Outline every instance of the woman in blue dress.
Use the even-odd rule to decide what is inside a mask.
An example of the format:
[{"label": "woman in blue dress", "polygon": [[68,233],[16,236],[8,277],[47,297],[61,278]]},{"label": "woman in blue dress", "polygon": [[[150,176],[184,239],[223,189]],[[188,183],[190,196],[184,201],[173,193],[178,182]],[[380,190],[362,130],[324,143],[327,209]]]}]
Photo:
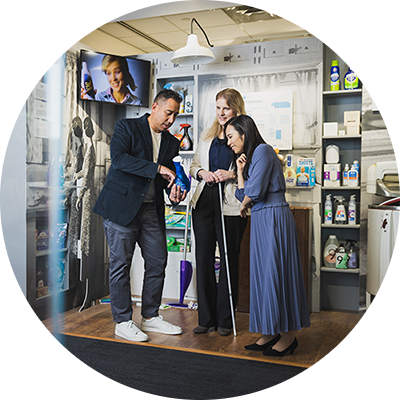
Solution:
[{"label": "woman in blue dress", "polygon": [[250,262],[250,315],[249,328],[250,332],[260,332],[263,336],[255,343],[245,347],[249,350],[257,350],[268,356],[282,356],[288,353],[292,354],[299,344],[294,333],[304,327],[309,327],[310,323],[295,222],[288,204],[285,199],[285,185],[282,168],[273,148],[264,142],[252,118],[246,115],[240,115],[229,120],[224,127],[228,143],[237,157],[236,165],[237,169],[238,185],[236,196],[241,203],[241,216],[246,218],[246,210],[251,207]]}]

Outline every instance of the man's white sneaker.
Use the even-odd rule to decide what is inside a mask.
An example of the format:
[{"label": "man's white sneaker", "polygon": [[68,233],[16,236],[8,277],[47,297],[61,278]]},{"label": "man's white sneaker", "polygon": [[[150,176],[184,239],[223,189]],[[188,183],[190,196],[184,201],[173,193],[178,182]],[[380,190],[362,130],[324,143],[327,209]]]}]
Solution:
[{"label": "man's white sneaker", "polygon": [[141,329],[146,332],[155,332],[172,335],[178,335],[182,333],[182,329],[178,326],[176,326],[166,321],[164,321],[162,316],[158,316],[152,318],[148,320],[142,317]]},{"label": "man's white sneaker", "polygon": [[115,329],[115,334],[127,340],[133,341],[142,342],[148,341],[148,336],[140,330],[136,323],[132,321],[123,321],[125,322],[117,323]]}]

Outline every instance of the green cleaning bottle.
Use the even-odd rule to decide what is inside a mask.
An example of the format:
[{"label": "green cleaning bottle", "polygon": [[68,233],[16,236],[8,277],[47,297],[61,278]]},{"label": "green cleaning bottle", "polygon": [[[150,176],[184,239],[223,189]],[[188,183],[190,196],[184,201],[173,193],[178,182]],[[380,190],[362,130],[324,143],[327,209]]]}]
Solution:
[{"label": "green cleaning bottle", "polygon": [[333,60],[332,63],[331,67],[330,82],[331,91],[336,91],[340,90],[340,76],[339,61],[337,60]]},{"label": "green cleaning bottle", "polygon": [[358,89],[359,87],[359,79],[355,73],[349,68],[347,72],[344,76],[343,80],[344,84],[344,89],[347,90],[351,90]]}]

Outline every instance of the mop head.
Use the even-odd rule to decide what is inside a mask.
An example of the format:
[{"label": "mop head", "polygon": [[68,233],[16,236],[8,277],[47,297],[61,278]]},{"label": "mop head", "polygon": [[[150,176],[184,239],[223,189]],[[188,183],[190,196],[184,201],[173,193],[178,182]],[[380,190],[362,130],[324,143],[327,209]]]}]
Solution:
[{"label": "mop head", "polygon": [[167,304],[172,307],[179,308],[191,309],[196,310],[198,307],[197,303],[195,303],[192,301],[191,301],[188,303],[173,302],[167,303]]}]

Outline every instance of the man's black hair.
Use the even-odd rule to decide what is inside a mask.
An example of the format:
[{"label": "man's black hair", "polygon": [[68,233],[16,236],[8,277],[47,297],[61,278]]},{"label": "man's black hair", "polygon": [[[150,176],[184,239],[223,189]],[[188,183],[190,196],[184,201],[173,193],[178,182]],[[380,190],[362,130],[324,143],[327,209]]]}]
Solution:
[{"label": "man's black hair", "polygon": [[177,102],[177,103],[181,103],[183,100],[179,93],[173,90],[169,89],[162,89],[156,96],[153,103],[157,103],[161,100],[167,101],[167,100],[171,98]]}]

